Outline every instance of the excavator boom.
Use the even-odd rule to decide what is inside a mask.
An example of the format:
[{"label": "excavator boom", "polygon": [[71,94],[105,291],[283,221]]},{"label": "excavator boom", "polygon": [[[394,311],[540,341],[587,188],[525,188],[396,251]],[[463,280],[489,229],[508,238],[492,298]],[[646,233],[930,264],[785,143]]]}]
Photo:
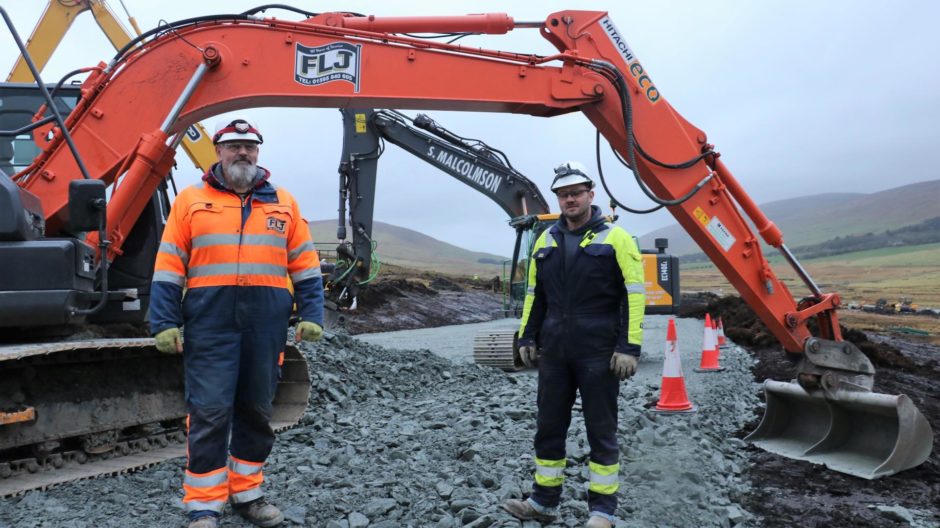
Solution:
[{"label": "excavator boom", "polygon": [[[548,56],[473,48],[404,36],[414,31],[461,31],[498,34],[515,29],[515,20],[503,14],[452,17],[386,19],[331,12],[299,22],[229,15],[181,21],[135,48],[126,48],[110,64],[101,64],[82,86],[84,96],[65,123],[92,176],[109,185],[121,179],[109,202],[106,233],[112,258],[121,251],[124,241],[172,162],[174,142],[191,123],[218,113],[256,106],[324,107],[372,107],[507,112],[546,117],[581,111],[651,191],[660,199],[788,351],[805,355],[798,377],[807,398],[825,403],[836,435],[825,439],[826,454],[812,461],[837,460],[849,439],[857,440],[851,422],[869,409],[848,393],[871,392],[873,369],[857,348],[841,340],[836,312],[839,296],[821,292],[784,246],[779,230],[760,212],[708,142],[707,135],[682,117],[668,102],[615,23],[603,12],[570,10],[550,14],[542,24],[527,24],[559,50]],[[41,199],[48,233],[61,233],[66,225],[69,182],[82,174],[59,133],[31,167],[15,177],[22,188]],[[745,214],[768,244],[780,250],[811,290],[799,304],[768,263]],[[894,445],[930,444],[932,438],[901,424]],[[852,473],[870,477],[900,471],[924,460],[919,457],[883,468],[865,467]],[[789,398],[784,404],[797,413],[805,406]],[[821,330],[814,341],[808,325],[813,318]],[[762,439],[762,445],[774,451],[774,438]],[[850,400],[853,412],[836,415],[832,409],[845,410]],[[778,413],[777,420],[801,421]]]}]

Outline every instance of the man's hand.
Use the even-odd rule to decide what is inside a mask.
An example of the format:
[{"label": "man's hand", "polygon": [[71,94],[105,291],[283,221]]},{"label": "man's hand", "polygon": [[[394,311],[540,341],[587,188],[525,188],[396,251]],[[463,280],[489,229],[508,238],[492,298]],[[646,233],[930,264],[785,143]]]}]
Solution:
[{"label": "man's hand", "polygon": [[159,352],[166,354],[178,354],[183,352],[183,348],[181,336],[179,328],[167,328],[155,335],[156,347]]},{"label": "man's hand", "polygon": [[638,358],[635,356],[627,354],[615,352],[612,357],[610,363],[610,369],[620,380],[624,380],[634,375],[635,374],[638,362]]},{"label": "man's hand", "polygon": [[301,340],[310,341],[317,341],[321,339],[323,332],[322,326],[310,321],[299,321],[295,328],[295,342],[300,342]]},{"label": "man's hand", "polygon": [[524,345],[519,347],[519,354],[522,361],[526,367],[532,367],[538,359],[538,352],[536,347],[533,343],[533,345]]}]

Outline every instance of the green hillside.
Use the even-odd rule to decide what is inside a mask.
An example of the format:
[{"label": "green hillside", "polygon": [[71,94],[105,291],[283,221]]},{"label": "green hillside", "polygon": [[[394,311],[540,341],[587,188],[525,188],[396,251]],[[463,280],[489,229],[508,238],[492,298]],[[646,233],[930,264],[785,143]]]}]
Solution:
[{"label": "green hillside", "polygon": [[[784,239],[790,249],[820,243],[839,237],[877,233],[913,225],[938,216],[938,204],[940,200],[940,180],[931,180],[870,194],[852,193],[829,193],[771,202],[759,205],[764,214],[780,227],[784,235]],[[668,238],[670,242],[670,252],[676,255],[691,255],[701,251],[684,230],[677,224],[645,234],[640,237],[641,247],[651,247],[654,238]]]},{"label": "green hillside", "polygon": [[[502,274],[502,263],[507,257],[481,252],[476,252],[464,249],[406,228],[375,221],[372,236],[377,243],[377,252],[382,262],[423,270],[433,270],[445,273],[464,275],[478,275],[482,278],[489,278]],[[309,223],[312,236],[320,248],[336,244],[336,220],[318,220]],[[352,230],[348,230],[350,242]]]}]

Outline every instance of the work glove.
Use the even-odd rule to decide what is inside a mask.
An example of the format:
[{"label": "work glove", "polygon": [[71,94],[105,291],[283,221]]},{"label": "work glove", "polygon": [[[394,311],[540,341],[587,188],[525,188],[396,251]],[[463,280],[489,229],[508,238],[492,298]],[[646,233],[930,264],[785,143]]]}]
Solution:
[{"label": "work glove", "polygon": [[301,340],[310,341],[316,341],[320,340],[323,334],[323,330],[321,326],[311,321],[299,321],[295,328],[295,341],[299,343]]},{"label": "work glove", "polygon": [[533,367],[538,358],[538,352],[536,346],[533,344],[529,345],[523,345],[519,347],[519,354],[521,359],[523,363],[526,367]]},{"label": "work glove", "polygon": [[174,327],[163,330],[155,335],[156,347],[159,352],[166,354],[178,354],[183,352],[183,348],[181,336],[179,328]]},{"label": "work glove", "polygon": [[628,354],[615,352],[612,356],[610,363],[610,369],[620,380],[624,380],[634,375],[635,374],[638,362],[638,357]]}]

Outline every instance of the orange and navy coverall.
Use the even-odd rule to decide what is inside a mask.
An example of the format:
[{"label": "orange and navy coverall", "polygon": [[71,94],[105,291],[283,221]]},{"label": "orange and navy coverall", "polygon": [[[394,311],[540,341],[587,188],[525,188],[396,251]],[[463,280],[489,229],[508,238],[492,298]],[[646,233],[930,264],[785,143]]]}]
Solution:
[{"label": "orange and navy coverall", "polygon": [[[220,512],[227,500],[240,504],[261,498],[262,466],[274,443],[274,433],[269,424],[278,376],[278,361],[287,339],[288,323],[294,301],[301,319],[323,325],[323,285],[319,260],[307,227],[291,194],[268,183],[269,172],[259,167],[259,182],[245,199],[225,188],[218,163],[204,175],[202,183],[184,189],[173,203],[156,260],[149,314],[152,334],[174,327],[184,327],[184,361],[188,430],[188,462],[184,477],[184,503],[191,516]],[[293,299],[288,287],[288,276],[294,287]]]}]

